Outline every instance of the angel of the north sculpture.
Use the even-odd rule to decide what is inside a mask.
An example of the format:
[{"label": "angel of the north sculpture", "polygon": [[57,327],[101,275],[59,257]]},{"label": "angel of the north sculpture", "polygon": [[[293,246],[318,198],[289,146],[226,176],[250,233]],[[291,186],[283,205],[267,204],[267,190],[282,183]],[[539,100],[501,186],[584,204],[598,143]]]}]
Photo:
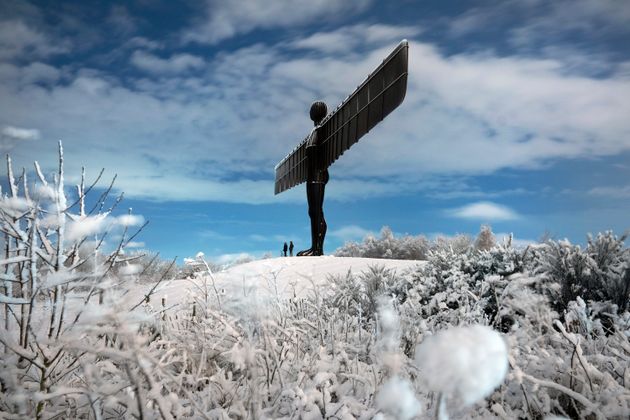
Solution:
[{"label": "angel of the north sculpture", "polygon": [[275,166],[275,195],[306,181],[308,209],[311,225],[311,247],[296,254],[300,256],[316,256],[323,255],[323,248],[327,227],[323,211],[324,191],[329,178],[328,167],[334,162],[347,150],[403,102],[406,93],[408,69],[408,42],[404,39],[394,50],[332,113],[328,114],[326,104],[320,101],[314,102],[310,110],[310,117],[315,126],[302,142],[281,161]]}]

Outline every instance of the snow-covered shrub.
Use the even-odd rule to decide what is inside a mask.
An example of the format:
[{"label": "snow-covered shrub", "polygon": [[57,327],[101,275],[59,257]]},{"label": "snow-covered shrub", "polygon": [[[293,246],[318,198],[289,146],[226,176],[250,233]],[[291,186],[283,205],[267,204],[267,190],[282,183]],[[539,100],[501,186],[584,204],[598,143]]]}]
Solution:
[{"label": "snow-covered shrub", "polygon": [[363,243],[352,242],[352,241],[346,243],[340,248],[335,251],[335,256],[373,258],[401,259],[410,260],[425,260],[430,244],[426,237],[422,236],[413,236],[407,235],[396,238],[392,231],[389,227],[385,226],[381,230],[379,239],[372,235],[368,235],[364,238]]},{"label": "snow-covered shrub", "polygon": [[452,237],[442,236],[437,236],[434,240],[431,246],[431,251],[438,252],[449,251],[455,254],[467,254],[473,249],[474,245],[472,238],[465,234],[458,234]]},{"label": "snow-covered shrub", "polygon": [[[142,219],[131,214],[115,217],[112,213],[123,196],[110,201],[111,185],[95,200],[88,200],[88,194],[97,183],[86,187],[83,173],[74,198],[68,192],[65,186],[62,148],[59,144],[59,168],[51,179],[45,178],[37,162],[35,166],[36,183],[30,183],[24,169],[19,180],[15,178],[10,157],[7,163],[9,188],[0,201],[0,231],[3,235],[4,257],[0,262],[2,273],[0,292],[0,343],[2,347],[0,362],[0,417],[25,418],[77,418],[91,416],[95,418],[130,415],[134,410],[142,416],[177,413],[176,404],[160,395],[159,378],[164,372],[148,351],[153,336],[145,327],[150,319],[129,309],[140,306],[143,300],[133,301],[124,293],[140,271],[122,251],[135,235],[129,230],[138,224],[142,230]],[[120,234],[120,239],[116,244],[105,241],[108,233]]]},{"label": "snow-covered shrub", "polygon": [[366,320],[372,319],[376,313],[379,298],[384,295],[392,292],[392,286],[396,278],[394,272],[386,269],[382,266],[375,265],[370,267],[367,271],[357,274],[349,272],[344,275],[331,276],[329,279],[329,288],[328,292],[331,297],[331,302],[335,305],[346,308],[349,314],[355,315],[361,313],[363,318]]},{"label": "snow-covered shrub", "polygon": [[528,258],[528,268],[534,273],[543,275],[548,282],[554,282],[560,286],[558,291],[552,287],[546,288],[556,308],[560,310],[566,308],[569,302],[575,300],[578,296],[585,300],[602,301],[609,301],[617,305],[621,311],[626,310],[630,296],[630,249],[624,246],[627,235],[619,237],[610,232],[599,233],[595,239],[589,236],[587,245],[585,249],[566,240],[560,241],[548,241],[544,244],[531,249]]},{"label": "snow-covered shrub", "polygon": [[496,243],[490,227],[483,225],[476,241],[466,234],[459,234],[451,237],[445,236],[437,236],[432,242],[422,235],[415,236],[407,235],[396,237],[390,228],[385,226],[381,229],[380,236],[368,235],[364,238],[362,243],[351,241],[347,242],[335,251],[335,256],[350,257],[425,260],[429,257],[430,252],[434,253],[447,251],[457,254],[465,254],[470,253],[474,250],[490,250]]},{"label": "snow-covered shrub", "polygon": [[[589,295],[593,296],[594,300],[610,300],[617,305],[622,312],[628,307],[630,296],[630,249],[624,246],[625,239],[628,239],[628,233],[618,237],[611,231],[598,234],[594,240],[589,234],[586,251],[594,261],[596,265],[593,271],[592,281],[587,287]],[[587,294],[586,299],[590,298]]]},{"label": "snow-covered shrub", "polygon": [[[245,291],[237,296],[224,296],[220,308],[211,294],[197,294],[193,303],[199,308],[194,316],[178,316],[183,311],[191,314],[191,307],[181,307],[160,321],[161,342],[166,350],[186,358],[188,368],[178,374],[191,390],[189,397],[178,393],[183,403],[191,399],[213,416],[294,418],[430,418],[443,401],[454,418],[542,418],[553,415],[574,418],[626,418],[630,411],[627,387],[630,371],[625,366],[630,325],[630,314],[611,316],[614,333],[606,337],[596,316],[609,310],[608,303],[573,302],[563,320],[550,303],[544,279],[527,273],[521,251],[514,250],[506,243],[483,252],[455,252],[451,246],[436,250],[413,271],[386,275],[376,270],[333,278],[326,285],[314,286],[310,296],[269,302],[265,311],[251,309],[260,304]],[[413,360],[455,356],[459,349],[470,353],[487,351],[487,346],[466,345],[459,341],[457,346],[423,357],[414,351],[419,343],[429,343],[432,334],[480,324],[502,332],[509,345],[510,369],[506,380],[480,404],[464,409],[458,407],[455,397],[436,399],[426,381],[432,383],[458,366],[449,360],[437,374],[425,376]],[[196,406],[190,406],[187,416],[199,416]],[[211,282],[211,278],[202,274],[197,280]],[[497,372],[490,369],[479,377]],[[375,307],[370,315],[364,308]],[[475,376],[466,378],[464,383],[474,380]]]},{"label": "snow-covered shrub", "polygon": [[468,263],[464,269],[464,271],[480,276],[495,275],[508,276],[515,273],[524,271],[524,251],[513,247],[511,241],[511,237],[509,237],[503,242],[495,245],[488,249],[478,250],[474,258],[469,258]]},{"label": "snow-covered shrub", "polygon": [[493,248],[496,244],[496,240],[493,233],[490,225],[482,225],[479,233],[475,241],[475,249],[479,251],[487,251]]}]

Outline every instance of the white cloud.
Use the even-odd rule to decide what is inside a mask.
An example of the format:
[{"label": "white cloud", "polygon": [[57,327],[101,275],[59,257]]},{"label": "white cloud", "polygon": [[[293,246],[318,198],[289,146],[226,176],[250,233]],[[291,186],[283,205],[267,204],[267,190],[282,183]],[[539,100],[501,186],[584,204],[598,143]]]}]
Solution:
[{"label": "white cloud", "polygon": [[616,0],[557,0],[550,2],[543,0],[510,0],[497,3],[490,3],[486,6],[480,6],[472,8],[447,22],[450,34],[454,36],[465,36],[489,25],[499,26],[507,22],[514,16],[519,16],[519,23],[510,29],[509,36],[512,44],[521,47],[530,47],[538,43],[549,44],[553,43],[559,35],[577,31],[600,34],[604,32],[617,31],[628,32],[628,21],[630,21],[630,3]]},{"label": "white cloud", "polygon": [[615,75],[617,78],[623,79],[630,80],[630,61],[625,61],[621,63],[617,66],[617,67]]},{"label": "white cloud", "polygon": [[1,136],[10,140],[36,140],[40,138],[40,134],[39,130],[35,129],[22,128],[11,126],[6,126],[2,129]]},{"label": "white cloud", "polygon": [[145,242],[137,241],[132,241],[128,243],[127,243],[125,247],[126,248],[145,248]]},{"label": "white cloud", "polygon": [[352,52],[361,46],[368,45],[372,46],[377,45],[396,43],[405,38],[410,38],[417,35],[421,32],[421,28],[412,26],[397,26],[378,24],[366,25],[368,24],[358,24],[356,25],[343,27],[333,31],[316,33],[310,36],[292,41],[289,45],[294,48],[316,50],[330,54],[343,52],[344,53]]},{"label": "white cloud", "polygon": [[[18,66],[0,66],[0,126],[39,127],[42,139],[37,154],[23,142],[16,142],[12,154],[17,165],[30,166],[33,158],[52,168],[56,164],[55,145],[58,138],[64,141],[68,174],[79,173],[82,165],[95,172],[103,166],[119,174],[117,186],[129,197],[157,200],[195,200],[252,203],[304,202],[304,188],[300,186],[275,197],[273,193],[273,168],[312,128],[307,112],[313,99],[322,98],[333,108],[379,64],[397,42],[384,46],[380,40],[363,44],[369,53],[314,54],[295,49],[285,41],[274,45],[259,44],[217,54],[191,75],[172,72],[187,68],[185,64],[162,68],[164,78],[139,78],[126,85],[110,73],[85,69],[72,72],[64,67],[63,84],[48,87],[20,78]],[[331,179],[326,192],[327,200],[348,200],[436,190],[435,178],[488,174],[504,168],[533,168],[555,159],[612,155],[630,150],[630,79],[615,76],[602,78],[566,74],[562,62],[518,57],[499,57],[491,53],[444,56],[432,45],[411,40],[409,86],[405,102],[331,167]],[[360,32],[350,28],[345,35],[360,37]],[[157,58],[156,72],[168,59]],[[63,70],[51,66],[50,74]]]},{"label": "white cloud", "polygon": [[484,198],[486,199],[509,196],[534,194],[533,192],[522,188],[517,188],[504,190],[488,191],[481,190],[475,187],[464,186],[464,188],[455,186],[455,188],[449,185],[444,185],[440,188],[436,188],[426,195],[432,198],[446,200],[450,199],[465,198],[475,198],[480,199]]},{"label": "white cloud", "polygon": [[69,223],[66,230],[66,239],[70,241],[78,241],[84,238],[99,234],[105,230],[108,226],[107,215],[103,215],[91,216],[87,216]]},{"label": "white cloud", "polygon": [[[504,167],[532,167],[553,158],[560,158],[612,154],[628,149],[630,141],[620,140],[629,138],[630,127],[625,116],[630,112],[630,104],[624,98],[630,94],[630,82],[614,79],[603,80],[563,75],[561,63],[551,61],[487,56],[461,55],[445,59],[428,45],[412,44],[409,94],[405,104],[374,131],[391,127],[388,139],[372,143],[371,159],[376,155],[377,161],[367,160],[375,168],[398,168],[399,172],[410,172],[421,168],[428,171],[475,173],[491,172]],[[356,163],[367,158],[354,153]]]},{"label": "white cloud", "polygon": [[35,83],[54,83],[60,79],[62,72],[54,67],[44,63],[38,62],[34,62],[20,69],[20,73],[22,78],[22,83],[26,84]]},{"label": "white cloud", "polygon": [[327,234],[343,242],[352,241],[358,241],[364,238],[369,235],[375,235],[377,234],[373,231],[368,230],[356,225],[349,225],[341,227],[335,230],[332,230]]},{"label": "white cloud", "polygon": [[447,214],[452,217],[484,221],[497,221],[514,220],[520,217],[515,211],[506,206],[501,205],[491,202],[484,201],[480,202],[472,203],[459,208],[448,210]]},{"label": "white cloud", "polygon": [[59,39],[52,43],[46,35],[30,27],[20,20],[6,20],[0,22],[0,59],[12,59],[18,57],[44,57],[56,54],[67,52],[69,48],[67,41]]},{"label": "white cloud", "polygon": [[116,219],[116,223],[121,226],[126,227],[139,226],[143,224],[144,222],[144,217],[140,215],[136,215],[128,214],[126,215],[122,215],[117,217]]},{"label": "white cloud", "polygon": [[497,8],[493,6],[493,8],[485,10],[484,9],[474,8],[468,10],[462,14],[448,21],[448,29],[451,36],[464,36],[478,30],[483,26],[487,25],[491,19],[496,18]]},{"label": "white cloud", "polygon": [[215,256],[210,258],[212,262],[222,265],[230,265],[242,261],[249,261],[257,259],[256,255],[249,253],[226,253],[228,254],[223,254]]},{"label": "white cloud", "polygon": [[156,74],[176,74],[188,72],[188,71],[203,68],[205,64],[204,60],[200,57],[189,54],[175,54],[166,59],[161,58],[147,52],[140,50],[136,50],[132,55],[130,60],[133,65],[145,71]]},{"label": "white cloud", "polygon": [[136,36],[132,38],[123,45],[127,48],[136,49],[140,48],[146,50],[158,50],[163,48],[164,46],[159,42],[143,37]]},{"label": "white cloud", "polygon": [[237,2],[233,2],[218,0],[206,0],[206,16],[195,25],[183,33],[182,38],[184,42],[193,42],[213,44],[225,39],[257,29],[264,29],[297,26],[325,18],[332,19],[336,16],[351,14],[364,9],[372,0],[349,0],[341,2],[334,0],[268,0],[263,2],[255,0],[245,0]]},{"label": "white cloud", "polygon": [[558,35],[567,33],[571,31],[580,31],[591,34],[596,32],[601,33],[612,31],[629,33],[628,23],[630,19],[630,3],[625,1],[609,0],[563,0],[551,2],[535,1],[529,3],[538,9],[536,11],[530,8],[527,2],[521,2],[517,0],[510,3],[521,8],[524,4],[530,17],[524,20],[523,24],[512,31],[511,42],[517,46],[530,46],[537,42],[549,43],[549,39],[553,39]]},{"label": "white cloud", "polygon": [[608,186],[596,187],[589,190],[588,194],[595,196],[617,199],[630,198],[630,185],[626,186],[617,186],[619,187]]}]

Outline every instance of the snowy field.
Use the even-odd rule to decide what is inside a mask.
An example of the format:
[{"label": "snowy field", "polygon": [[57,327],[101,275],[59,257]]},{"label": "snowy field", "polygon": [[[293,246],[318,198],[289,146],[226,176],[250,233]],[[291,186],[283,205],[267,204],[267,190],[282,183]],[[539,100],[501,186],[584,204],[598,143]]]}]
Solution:
[{"label": "snowy field", "polygon": [[[214,281],[214,286],[220,294],[228,296],[238,296],[246,293],[255,295],[262,299],[279,297],[284,299],[295,297],[305,297],[317,287],[326,288],[331,277],[345,275],[349,272],[356,275],[366,271],[371,267],[382,267],[396,274],[402,274],[425,262],[420,261],[387,259],[321,256],[317,257],[284,257],[259,260],[237,265],[215,273],[210,276],[202,276],[195,279],[177,279],[165,282],[154,289],[152,299],[158,301],[165,297],[168,306],[183,302],[187,298],[203,289],[207,285],[212,287],[212,277]],[[147,285],[134,293],[139,297],[149,292],[154,285]]]}]

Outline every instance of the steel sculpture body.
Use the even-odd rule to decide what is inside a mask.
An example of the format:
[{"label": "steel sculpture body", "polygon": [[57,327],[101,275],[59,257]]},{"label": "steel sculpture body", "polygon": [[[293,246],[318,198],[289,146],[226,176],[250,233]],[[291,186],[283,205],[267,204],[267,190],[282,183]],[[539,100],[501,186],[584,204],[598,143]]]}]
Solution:
[{"label": "steel sculpture body", "polygon": [[311,107],[310,116],[315,126],[309,135],[286,157],[275,168],[275,195],[304,182],[308,183],[306,187],[311,225],[311,249],[298,252],[297,256],[323,255],[323,245],[327,227],[323,211],[325,187],[329,177],[327,168],[364,135],[403,102],[406,93],[408,68],[408,43],[404,39],[389,56],[331,113],[327,115],[326,105],[322,102],[315,102]]}]

